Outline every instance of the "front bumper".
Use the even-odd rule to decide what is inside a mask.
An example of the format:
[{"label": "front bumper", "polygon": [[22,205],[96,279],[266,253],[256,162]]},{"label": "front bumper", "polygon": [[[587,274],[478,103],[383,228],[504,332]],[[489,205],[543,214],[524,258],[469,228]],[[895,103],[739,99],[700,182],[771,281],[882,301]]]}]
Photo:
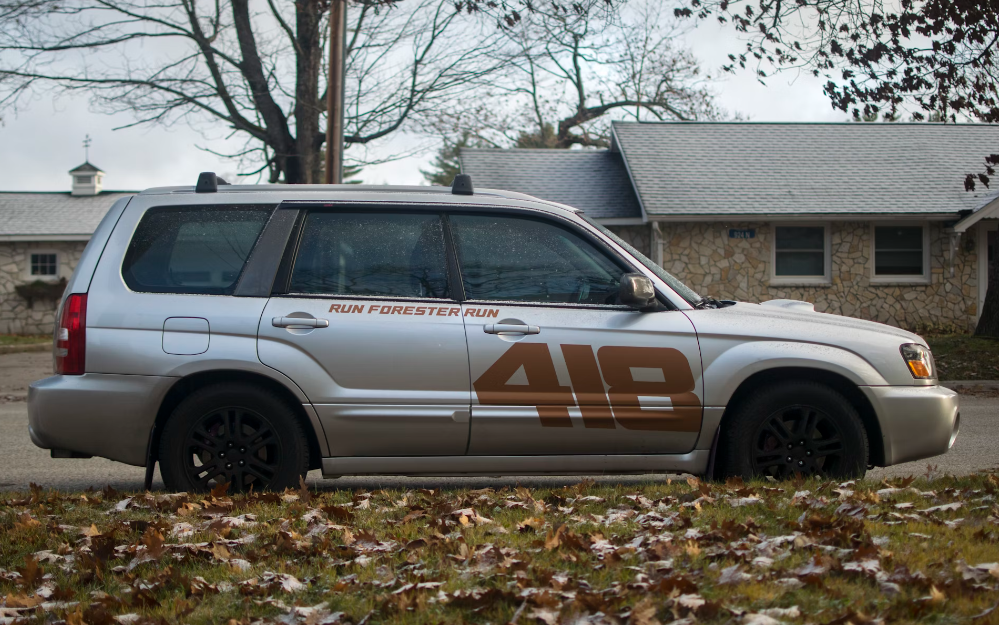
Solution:
[{"label": "front bumper", "polygon": [[29,387],[28,400],[29,435],[34,444],[42,448],[103,457],[137,466],[145,466],[149,436],[162,400],[176,378],[152,376],[101,374],[88,373],[83,375],[57,375],[35,382]]},{"label": "front bumper", "polygon": [[959,395],[955,392],[942,386],[867,386],[860,387],[871,402],[878,417],[883,438],[885,466],[918,460],[946,453],[956,440],[960,423],[959,414]]}]

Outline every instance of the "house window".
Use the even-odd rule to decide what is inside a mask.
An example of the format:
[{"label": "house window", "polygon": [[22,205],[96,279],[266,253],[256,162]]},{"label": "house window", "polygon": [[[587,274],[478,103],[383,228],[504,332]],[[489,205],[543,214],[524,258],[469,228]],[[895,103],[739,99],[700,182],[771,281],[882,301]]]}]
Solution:
[{"label": "house window", "polygon": [[92,180],[92,176],[76,176],[76,183],[80,185],[91,184]]},{"label": "house window", "polygon": [[829,234],[827,225],[796,225],[778,225],[774,227],[773,264],[772,283],[829,283]]},{"label": "house window", "polygon": [[30,275],[39,277],[54,276],[58,275],[58,263],[57,254],[53,253],[32,253],[30,256]]},{"label": "house window", "polygon": [[925,225],[875,225],[873,234],[874,280],[900,281],[923,280],[927,275],[927,263],[928,233]]}]

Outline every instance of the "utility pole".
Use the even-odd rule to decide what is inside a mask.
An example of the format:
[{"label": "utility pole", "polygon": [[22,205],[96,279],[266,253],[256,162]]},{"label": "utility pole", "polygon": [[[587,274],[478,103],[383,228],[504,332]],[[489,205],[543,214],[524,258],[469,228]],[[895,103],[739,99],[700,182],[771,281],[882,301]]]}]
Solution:
[{"label": "utility pole", "polygon": [[343,182],[343,146],[344,140],[343,117],[346,30],[346,0],[330,0],[330,48],[327,93],[327,117],[325,179],[326,184],[339,184]]}]

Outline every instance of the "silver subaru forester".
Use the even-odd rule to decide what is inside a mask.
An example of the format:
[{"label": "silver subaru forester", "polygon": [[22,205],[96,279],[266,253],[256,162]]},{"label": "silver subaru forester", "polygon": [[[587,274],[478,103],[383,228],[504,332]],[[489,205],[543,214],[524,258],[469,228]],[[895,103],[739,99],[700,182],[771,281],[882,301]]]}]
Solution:
[{"label": "silver subaru forester", "polygon": [[953,444],[959,427],[958,396],[937,383],[932,355],[921,337],[889,326],[816,312],[807,303],[784,300],[752,304],[702,298],[623,241],[572,208],[505,191],[473,190],[468,176],[459,176],[454,187],[231,186],[207,172],[194,187],[156,188],[116,202],[93,235],[64,295],[55,335],[55,375],[32,384],[28,397],[31,440],[57,458],[99,456],[147,468],[147,488],[157,461],[168,489],[199,491],[227,482],[233,490],[278,489],[294,485],[310,469],[321,468],[324,475],[482,475],[686,472],[714,477],[862,476],[866,469],[944,454]]}]

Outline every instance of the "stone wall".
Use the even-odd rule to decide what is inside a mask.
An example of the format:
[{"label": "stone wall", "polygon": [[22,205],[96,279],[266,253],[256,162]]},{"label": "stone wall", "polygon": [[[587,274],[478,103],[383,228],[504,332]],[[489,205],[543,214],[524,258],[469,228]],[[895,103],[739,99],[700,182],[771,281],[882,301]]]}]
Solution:
[{"label": "stone wall", "polygon": [[68,280],[79,261],[87,242],[0,242],[0,334],[38,334],[47,335],[53,332],[58,301],[34,301],[31,305],[15,292],[15,286],[31,282],[39,278],[30,276],[30,254],[34,252],[54,252],[58,254],[59,274],[55,279],[64,277]]},{"label": "stone wall", "polygon": [[[948,238],[941,223],[930,223],[930,284],[894,284],[872,283],[871,223],[862,222],[830,222],[831,285],[814,286],[770,285],[771,267],[772,227],[767,223],[663,223],[663,266],[698,292],[716,298],[755,302],[784,298],[813,302],[816,310],[876,321],[915,331],[938,330],[962,332],[974,331],[978,300],[977,249],[965,250],[967,240],[978,241],[974,229],[963,235],[955,253],[953,277],[950,268]],[[755,228],[756,236],[751,239],[729,238],[729,229]]]}]

